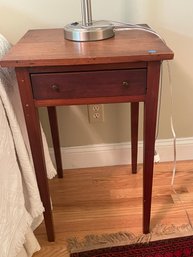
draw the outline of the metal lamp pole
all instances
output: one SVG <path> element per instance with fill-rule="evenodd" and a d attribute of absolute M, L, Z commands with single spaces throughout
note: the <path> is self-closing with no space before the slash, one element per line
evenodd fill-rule
<path fill-rule="evenodd" d="M 92 15 L 91 0 L 81 0 L 82 16 L 82 25 L 84 26 L 88 26 L 92 25 Z"/>

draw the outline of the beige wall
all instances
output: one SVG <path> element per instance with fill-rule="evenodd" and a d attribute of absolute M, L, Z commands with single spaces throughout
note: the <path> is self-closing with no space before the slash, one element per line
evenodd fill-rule
<path fill-rule="evenodd" d="M 169 0 L 104 0 L 92 0 L 93 12 L 94 19 L 105 19 L 130 22 L 135 23 L 147 23 L 160 33 L 175 53 L 175 60 L 170 63 L 173 92 L 173 113 L 174 121 L 177 137 L 193 137 L 193 120 L 192 116 L 193 104 L 193 74 L 192 70 L 193 50 L 193 17 L 192 13 L 193 7 L 193 1 L 189 0 L 183 1 Z M 53 1 L 49 0 L 37 0 L 31 1 L 17 0 L 0 0 L 0 33 L 4 34 L 13 44 L 29 29 L 38 28 L 63 27 L 66 23 L 81 19 L 80 8 L 80 0 L 57 0 Z M 101 143 L 109 143 L 129 141 L 130 136 L 129 109 L 129 104 L 104 105 L 105 119 L 104 123 L 96 124 L 92 124 L 88 123 L 87 107 L 83 106 L 79 107 L 75 106 L 58 108 L 58 112 L 60 128 L 61 142 L 62 146 L 68 146 L 83 145 Z M 171 106 L 170 90 L 166 66 L 164 63 L 162 101 L 161 105 L 160 118 L 159 139 L 171 138 L 170 122 Z M 49 131 L 46 110 L 42 109 L 39 113 L 49 139 Z M 140 124 L 140 131 L 142 131 L 142 121 Z"/>
<path fill-rule="evenodd" d="M 171 65 L 171 70 L 173 93 L 173 98 L 174 106 L 173 111 L 174 123 L 178 137 L 193 137 L 193 120 L 192 116 L 193 106 L 193 74 L 192 69 L 193 47 L 193 17 L 192 13 L 193 7 L 193 1 L 189 0 L 183 1 L 178 1 L 172 0 L 168 1 L 164 0 L 156 0 L 158 1 L 149 0 L 149 15 L 152 26 L 161 33 L 164 38 L 173 50 L 175 54 L 175 58 Z M 165 123 L 164 117 L 170 114 L 168 108 L 166 99 L 170 100 L 168 96 L 170 91 L 167 88 L 168 84 L 164 83 L 164 89 L 161 119 L 161 131 L 164 131 Z M 167 132 L 162 134 L 162 138 L 168 136 Z"/>

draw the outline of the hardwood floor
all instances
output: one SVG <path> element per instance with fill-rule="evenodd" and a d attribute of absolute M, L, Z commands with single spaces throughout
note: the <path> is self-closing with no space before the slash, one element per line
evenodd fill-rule
<path fill-rule="evenodd" d="M 45 230 L 43 223 L 35 232 L 42 249 L 33 256 L 37 257 L 49 256 L 60 257 L 69 256 L 66 247 L 66 239 L 76 236 L 83 238 L 87 234 L 99 234 L 125 231 L 140 235 L 142 232 L 142 168 L 139 164 L 137 174 L 131 174 L 131 166 L 120 166 L 69 170 L 65 170 L 63 179 L 54 179 L 50 181 L 50 188 L 53 204 L 53 212 L 56 236 L 56 241 L 52 243 L 47 242 Z M 151 221 L 151 230 L 158 224 L 181 226 L 183 224 L 188 224 L 193 223 L 193 161 L 186 162 L 178 162 L 173 191 L 171 183 L 173 163 L 165 163 L 155 164 Z"/>

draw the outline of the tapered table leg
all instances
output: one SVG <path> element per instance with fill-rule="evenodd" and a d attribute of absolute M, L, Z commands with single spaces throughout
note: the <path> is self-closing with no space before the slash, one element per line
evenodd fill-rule
<path fill-rule="evenodd" d="M 144 145 L 143 176 L 143 233 L 149 233 L 150 227 L 151 204 L 152 192 L 153 171 L 154 159 L 155 135 L 156 128 L 157 106 L 158 98 L 159 84 L 159 80 L 160 62 L 148 62 L 147 79 L 147 93 L 144 105 Z"/>
<path fill-rule="evenodd" d="M 53 143 L 54 150 L 56 163 L 57 171 L 58 178 L 63 178 L 63 172 L 62 163 L 60 147 L 59 137 L 58 124 L 57 118 L 56 107 L 52 106 L 54 107 L 47 107 L 48 112 L 49 120 L 51 131 Z"/>
<path fill-rule="evenodd" d="M 24 68 L 17 68 L 16 71 L 19 87 L 22 104 L 28 133 L 33 161 L 39 190 L 41 199 L 43 203 L 45 210 L 44 215 L 44 219 L 47 233 L 48 241 L 54 241 L 55 239 L 53 222 L 51 205 L 50 201 L 50 197 L 48 184 L 47 175 L 44 156 L 44 152 L 43 148 L 42 141 L 38 111 L 34 104 L 31 87 L 29 75 L 28 71 Z"/>
<path fill-rule="evenodd" d="M 133 174 L 137 173 L 137 163 L 138 145 L 138 128 L 139 110 L 139 102 L 134 102 L 132 103 L 131 104 L 131 154 L 132 172 Z"/>

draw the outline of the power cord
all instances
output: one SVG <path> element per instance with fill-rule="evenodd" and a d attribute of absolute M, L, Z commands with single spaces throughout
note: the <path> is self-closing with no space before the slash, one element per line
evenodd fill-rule
<path fill-rule="evenodd" d="M 173 95 L 172 82 L 171 71 L 169 61 L 167 61 L 166 60 L 169 83 L 170 92 L 171 108 L 170 122 L 171 130 L 173 138 L 173 167 L 172 171 L 171 188 L 173 192 L 174 192 L 182 206 L 182 207 L 186 214 L 188 222 L 192 230 L 193 226 L 187 210 L 180 196 L 177 192 L 174 187 L 174 183 L 176 172 L 176 167 L 177 161 L 176 154 L 177 156 L 176 141 L 176 135 L 174 127 L 173 116 Z M 115 32 L 116 31 L 127 30 L 140 30 L 148 32 L 153 34 L 160 38 L 162 42 L 166 43 L 164 39 L 155 31 L 148 27 L 140 25 L 121 22 L 110 21 L 114 27 Z M 160 113 L 161 105 L 161 101 L 163 74 L 163 63 L 161 64 L 160 83 L 159 99 L 158 112 L 157 120 L 156 135 L 155 140 L 158 138 L 159 130 Z M 160 160 L 159 154 L 158 154 L 155 149 L 154 158 L 154 162 L 159 162 Z"/>
<path fill-rule="evenodd" d="M 171 111 L 170 124 L 173 137 L 173 142 L 174 154 L 172 178 L 171 185 L 173 185 L 176 172 L 176 135 L 174 127 L 173 118 L 173 100 L 172 83 L 171 74 L 170 65 L 168 61 L 166 61 L 167 63 L 167 67 L 169 82 L 170 93 L 171 105 Z M 112 23 L 115 27 L 115 31 L 124 30 L 140 30 L 145 31 L 149 33 L 151 33 L 157 36 L 165 43 L 166 43 L 164 39 L 156 32 L 152 29 L 148 27 L 140 25 L 127 23 L 110 21 L 112 22 Z M 160 85 L 158 111 L 157 120 L 156 135 L 155 140 L 157 140 L 159 132 L 160 113 L 161 105 L 161 96 L 162 92 L 163 70 L 163 63 L 161 64 L 160 81 Z M 154 158 L 154 162 L 158 162 L 160 161 L 160 157 L 155 148 Z"/>
<path fill-rule="evenodd" d="M 180 196 L 175 189 L 174 184 L 175 177 L 176 173 L 177 156 L 176 139 L 176 135 L 174 127 L 173 114 L 173 92 L 172 83 L 171 70 L 170 65 L 168 60 L 167 62 L 166 60 L 169 83 L 170 94 L 171 106 L 170 125 L 173 138 L 173 167 L 172 171 L 171 188 L 174 193 L 177 197 L 182 207 L 186 214 L 187 220 L 192 230 L 193 226 L 190 217 L 186 208 Z M 150 28 L 144 26 L 131 24 L 128 23 L 112 22 L 115 26 L 115 31 L 126 30 L 140 30 L 145 31 L 149 33 L 151 33 L 157 36 L 165 43 L 166 43 L 164 39 L 156 32 Z M 161 64 L 160 83 L 159 99 L 158 112 L 157 120 L 156 135 L 155 140 L 158 138 L 159 130 L 160 113 L 161 105 L 162 84 L 163 78 L 163 63 Z M 154 158 L 154 162 L 159 162 L 160 160 L 159 154 L 158 154 L 155 149 Z"/>
<path fill-rule="evenodd" d="M 80 26 L 84 29 L 95 28 L 99 28 L 112 26 L 114 29 L 114 31 L 129 30 L 142 30 L 156 35 L 157 36 L 165 43 L 164 39 L 155 31 L 151 28 L 146 26 L 135 24 L 122 22 L 105 20 L 100 20 L 99 23 L 101 23 L 99 27 L 99 25 L 92 25 L 86 26 L 82 25 Z M 104 25 L 101 24 L 104 23 Z"/>

